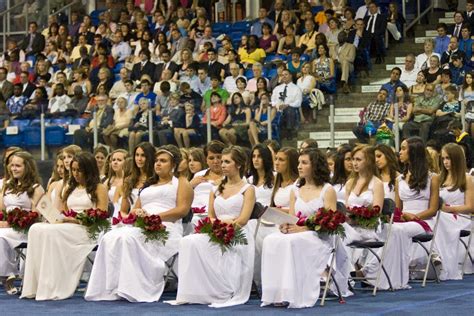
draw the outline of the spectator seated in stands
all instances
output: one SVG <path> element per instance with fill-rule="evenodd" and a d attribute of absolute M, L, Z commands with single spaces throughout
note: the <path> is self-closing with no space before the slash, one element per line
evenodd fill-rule
<path fill-rule="evenodd" d="M 457 52 L 458 53 L 454 53 L 451 57 L 452 62 L 449 65 L 449 70 L 451 71 L 452 79 L 451 77 L 451 82 L 458 86 L 463 84 L 465 75 L 467 70 L 464 64 L 462 56 Z"/>
<path fill-rule="evenodd" d="M 442 53 L 441 59 L 441 63 L 442 67 L 447 68 L 452 61 L 452 56 L 456 55 L 459 56 L 464 62 L 466 59 L 466 54 L 458 48 L 458 38 L 456 37 L 452 37 L 451 36 L 449 45 L 447 50 Z"/>
<path fill-rule="evenodd" d="M 458 49 L 463 52 L 465 53 L 465 61 L 470 60 L 472 56 L 472 46 L 474 42 L 471 38 L 471 34 L 470 25 L 465 23 L 462 27 L 461 32 L 461 36 L 458 41 Z"/>
<path fill-rule="evenodd" d="M 351 92 L 349 80 L 350 73 L 354 72 L 354 63 L 356 56 L 356 49 L 355 45 L 347 41 L 348 37 L 346 32 L 341 32 L 338 34 L 339 48 L 336 55 L 335 61 L 337 61 L 339 68 L 341 72 L 341 81 L 344 94 L 345 93 L 349 93 Z"/>
<path fill-rule="evenodd" d="M 111 50 L 111 54 L 114 59 L 115 63 L 124 62 L 126 58 L 130 56 L 132 52 L 131 48 L 128 42 L 123 41 L 123 36 L 121 32 L 122 31 L 117 31 L 113 34 L 112 39 L 114 44 L 113 45 Z"/>
<path fill-rule="evenodd" d="M 390 81 L 382 85 L 381 89 L 385 89 L 388 93 L 387 97 L 387 101 L 388 103 L 392 103 L 394 99 L 394 96 L 396 88 L 400 86 L 405 87 L 403 88 L 408 89 L 406 85 L 400 80 L 401 72 L 402 72 L 400 68 L 398 67 L 394 67 L 391 72 L 390 75 Z"/>
<path fill-rule="evenodd" d="M 58 83 L 55 88 L 53 97 L 50 100 L 48 106 L 48 112 L 53 115 L 65 115 L 71 103 L 71 98 L 64 92 L 66 92 L 63 85 L 59 83 Z"/>
<path fill-rule="evenodd" d="M 224 82 L 222 88 L 230 93 L 232 93 L 238 91 L 236 81 L 239 78 L 246 78 L 239 74 L 240 69 L 237 63 L 233 62 L 234 63 L 230 63 L 229 68 L 231 74 L 224 79 Z"/>
<path fill-rule="evenodd" d="M 332 94 L 336 94 L 336 81 L 334 61 L 329 57 L 329 47 L 325 44 L 321 44 L 317 46 L 317 58 L 313 62 L 313 72 L 315 76 L 317 84 L 317 88 L 325 93 Z"/>
<path fill-rule="evenodd" d="M 271 33 L 273 29 L 270 23 L 264 23 L 262 26 L 262 35 L 259 39 L 259 47 L 263 49 L 265 51 L 266 55 L 275 53 L 277 52 L 278 40 L 277 36 Z"/>
<path fill-rule="evenodd" d="M 169 102 L 168 107 L 160 112 L 161 120 L 157 127 L 158 131 L 158 143 L 161 145 L 165 145 L 169 143 L 167 139 L 173 139 L 174 132 L 173 129 L 176 128 L 182 128 L 185 126 L 183 125 L 185 114 L 184 105 L 180 103 L 180 98 L 179 93 L 171 93 L 169 97 Z"/>
<path fill-rule="evenodd" d="M 413 112 L 413 105 L 410 96 L 409 91 L 405 88 L 398 86 L 395 92 L 395 97 L 394 101 L 391 105 L 390 110 L 386 118 L 386 120 L 392 123 L 387 125 L 395 124 L 395 107 L 398 107 L 398 116 L 399 132 L 401 132 L 405 124 L 412 118 Z"/>
<path fill-rule="evenodd" d="M 435 139 L 440 146 L 440 147 L 451 140 L 450 137 L 446 137 L 449 135 L 448 124 L 453 120 L 460 117 L 461 106 L 461 102 L 458 100 L 459 94 L 455 86 L 450 86 L 445 89 L 446 96 L 446 100 L 435 113 L 435 117 L 431 127 L 431 139 Z"/>
<path fill-rule="evenodd" d="M 110 125 L 102 132 L 105 144 L 107 144 L 113 150 L 117 149 L 119 140 L 127 137 L 129 133 L 128 128 L 132 119 L 133 114 L 132 111 L 127 109 L 127 101 L 124 97 L 119 97 L 116 101 L 117 108 L 115 109 L 114 114 L 113 123 Z"/>
<path fill-rule="evenodd" d="M 286 28 L 286 35 L 279 40 L 278 48 L 277 50 L 277 54 L 284 55 L 286 56 L 290 54 L 292 50 L 293 50 L 298 47 L 297 46 L 300 40 L 300 36 L 296 35 L 295 32 L 295 27 L 292 25 L 288 25 Z"/>
<path fill-rule="evenodd" d="M 468 132 L 463 131 L 462 122 L 458 119 L 454 119 L 449 122 L 447 129 L 452 136 L 451 141 L 455 142 L 460 145 L 463 146 L 464 150 L 468 169 L 470 168 L 474 168 L 474 143 L 473 139 Z"/>
<path fill-rule="evenodd" d="M 436 28 L 438 35 L 435 39 L 435 45 L 434 52 L 440 55 L 441 55 L 446 51 L 448 50 L 449 45 L 450 41 L 450 37 L 447 36 L 447 25 L 444 23 L 439 23 Z"/>
<path fill-rule="evenodd" d="M 390 108 L 390 103 L 387 102 L 388 92 L 386 89 L 383 88 L 378 92 L 376 100 L 370 103 L 364 109 L 361 114 L 361 120 L 357 126 L 353 129 L 353 133 L 361 143 L 368 143 L 371 136 L 375 135 L 378 128 L 384 121 L 389 112 Z"/>
<path fill-rule="evenodd" d="M 262 37 L 262 29 L 264 24 L 266 23 L 270 25 L 272 31 L 274 28 L 274 21 L 268 18 L 267 15 L 267 9 L 263 7 L 261 7 L 258 12 L 258 18 L 253 22 L 251 26 L 250 35 L 254 35 L 258 37 Z"/>
<path fill-rule="evenodd" d="M 428 139 L 431 125 L 432 124 L 434 115 L 439 108 L 443 101 L 442 97 L 436 94 L 433 84 L 427 84 L 425 88 L 424 95 L 415 98 L 414 107 L 413 114 L 414 112 L 414 119 L 406 123 L 403 127 L 403 138 L 408 138 L 415 135 L 421 137 L 425 143 Z"/>
<path fill-rule="evenodd" d="M 433 54 L 429 59 L 428 63 L 430 67 L 423 69 L 423 74 L 425 78 L 427 83 L 432 83 L 436 85 L 440 83 L 441 82 L 441 78 L 442 70 L 440 67 L 439 57 L 438 56 Z"/>
<path fill-rule="evenodd" d="M 178 90 L 178 86 L 176 82 L 172 79 L 172 72 L 168 69 L 164 69 L 162 75 L 162 80 L 158 82 L 156 82 L 154 86 L 153 91 L 155 94 L 159 95 L 163 94 L 163 89 L 162 91 L 161 85 L 166 82 L 169 86 L 169 91 L 171 92 L 175 92 Z"/>
<path fill-rule="evenodd" d="M 297 85 L 293 83 L 291 74 L 286 68 L 282 73 L 283 82 L 272 91 L 271 104 L 279 111 L 283 113 L 283 126 L 285 127 L 286 137 L 290 139 L 297 137 L 297 131 L 300 125 L 300 121 L 303 116 L 301 107 L 302 101 L 302 91 Z"/>
<path fill-rule="evenodd" d="M 154 113 L 151 108 L 151 104 L 150 99 L 145 97 L 141 97 L 138 102 L 138 111 L 132 119 L 128 128 L 129 134 L 128 139 L 129 151 L 132 153 L 137 144 L 138 144 L 142 141 L 142 137 L 148 133 L 149 129 L 149 124 L 150 116 L 153 121 L 155 121 L 155 117 Z"/>
<path fill-rule="evenodd" d="M 139 54 L 140 62 L 134 64 L 131 72 L 130 79 L 134 81 L 139 81 L 142 75 L 146 74 L 147 75 L 151 77 L 149 78 L 153 78 L 155 71 L 155 64 L 151 62 L 150 61 L 151 54 L 149 50 L 146 48 L 142 48 L 142 49 Z"/>
<path fill-rule="evenodd" d="M 140 88 L 141 92 L 136 96 L 135 100 L 135 104 L 139 105 L 138 104 L 140 99 L 144 97 L 150 100 L 150 104 L 151 108 L 154 108 L 157 102 L 156 99 L 157 99 L 157 95 L 152 91 L 151 90 L 151 80 L 146 77 L 148 76 L 144 76 L 141 80 L 140 84 Z"/>
<path fill-rule="evenodd" d="M 355 19 L 355 29 L 349 30 L 347 41 L 352 44 L 356 47 L 356 54 L 354 63 L 355 67 L 355 71 L 360 74 L 362 78 L 367 77 L 368 73 L 367 74 L 370 61 L 369 53 L 370 43 L 369 33 L 365 28 L 365 23 L 363 19 Z"/>
<path fill-rule="evenodd" d="M 27 104 L 28 100 L 27 96 L 22 95 L 22 91 L 23 87 L 22 84 L 15 84 L 13 88 L 13 95 L 6 101 L 6 105 L 9 111 L 12 116 L 12 120 L 18 116 L 20 116 L 24 106 Z"/>
<path fill-rule="evenodd" d="M 250 68 L 250 66 L 256 63 L 262 63 L 266 57 L 266 53 L 263 49 L 258 47 L 258 38 L 254 35 L 249 35 L 246 47 L 240 47 L 238 51 L 239 56 L 241 61 L 245 68 Z"/>
<path fill-rule="evenodd" d="M 249 124 L 248 135 L 249 140 L 252 147 L 260 143 L 260 137 L 265 138 L 268 134 L 268 117 L 272 123 L 276 115 L 276 108 L 270 106 L 270 96 L 268 93 L 260 96 L 260 103 L 255 111 L 254 119 L 251 120 Z M 274 127 L 279 129 L 279 126 Z"/>
<path fill-rule="evenodd" d="M 211 129 L 211 133 L 212 139 L 217 139 L 219 131 L 223 124 L 227 116 L 227 110 L 225 106 L 221 96 L 216 92 L 210 92 L 210 104 L 209 111 L 204 110 L 204 115 L 202 121 L 202 129 L 201 134 L 206 136 L 207 132 L 207 124 L 209 118 L 210 121 Z M 210 112 L 210 118 L 207 117 Z"/>
<path fill-rule="evenodd" d="M 304 26 L 305 24 L 305 30 L 306 32 L 299 38 L 298 47 L 299 48 L 301 52 L 306 54 L 311 55 L 316 47 L 316 42 L 315 38 L 318 33 L 312 20 L 306 20 Z"/>
<path fill-rule="evenodd" d="M 202 112 L 206 112 L 205 111 L 211 104 L 211 97 L 213 93 L 217 93 L 220 97 L 220 101 L 221 100 L 223 104 L 226 104 L 227 100 L 229 97 L 229 92 L 220 87 L 220 78 L 216 76 L 212 77 L 211 78 L 211 85 L 209 89 L 204 93 L 203 97 L 203 101 L 201 107 Z"/>
<path fill-rule="evenodd" d="M 48 95 L 44 87 L 37 87 L 32 97 L 28 102 L 23 108 L 21 115 L 22 118 L 29 119 L 34 119 L 38 118 L 39 114 L 47 112 L 48 102 Z"/>
<path fill-rule="evenodd" d="M 43 35 L 38 32 L 38 24 L 35 22 L 29 22 L 28 33 L 22 41 L 20 47 L 26 54 L 26 56 L 35 56 L 43 51 L 45 46 L 45 39 Z"/>
<path fill-rule="evenodd" d="M 409 53 L 405 58 L 405 64 L 403 68 L 400 76 L 400 80 L 406 87 L 410 87 L 415 84 L 416 84 L 416 81 L 419 70 L 416 66 L 416 58 L 414 54 L 413 53 Z"/>
<path fill-rule="evenodd" d="M 180 103 L 184 104 L 186 103 L 190 103 L 194 105 L 195 111 L 196 114 L 201 113 L 200 107 L 202 103 L 202 96 L 195 92 L 187 82 L 181 82 L 179 92 L 180 90 L 181 95 L 180 96 Z"/>
<path fill-rule="evenodd" d="M 196 135 L 200 128 L 200 122 L 199 115 L 195 111 L 195 106 L 191 103 L 184 103 L 185 115 L 182 120 L 178 126 L 174 127 L 174 134 L 175 140 L 177 144 L 180 148 L 182 147 L 187 148 L 191 147 L 191 143 L 190 136 L 192 135 Z"/>
<path fill-rule="evenodd" d="M 109 96 L 112 99 L 116 99 L 122 94 L 127 92 L 127 90 L 125 86 L 126 82 L 130 79 L 129 76 L 129 70 L 124 67 L 120 69 L 119 74 L 120 79 L 114 82 L 114 83 L 110 91 Z M 133 86 L 133 81 L 132 84 Z"/>
<path fill-rule="evenodd" d="M 73 91 L 74 93 L 71 99 L 70 103 L 68 107 L 68 112 L 70 111 L 72 116 L 79 116 L 83 115 L 86 109 L 89 102 L 89 98 L 88 96 L 84 94 L 83 90 L 80 86 L 76 86 Z"/>
<path fill-rule="evenodd" d="M 108 99 L 106 95 L 97 96 L 97 111 L 96 115 L 98 132 L 99 142 L 103 142 L 102 131 L 106 128 L 113 123 L 113 119 L 114 113 L 113 108 L 107 104 Z M 79 146 L 83 149 L 86 149 L 92 151 L 93 143 L 94 132 L 93 132 L 95 121 L 93 118 L 84 129 L 75 130 L 73 138 L 74 140 L 74 144 Z"/>
<path fill-rule="evenodd" d="M 430 59 L 433 55 L 438 57 L 438 62 L 441 57 L 441 55 L 432 51 L 434 50 L 435 42 L 433 38 L 427 38 L 424 43 L 424 52 L 417 55 L 416 58 L 416 63 L 415 67 L 424 70 L 430 67 Z"/>
<path fill-rule="evenodd" d="M 219 131 L 219 135 L 221 139 L 225 144 L 232 145 L 236 145 L 238 140 L 241 142 L 247 142 L 248 131 L 251 118 L 251 112 L 250 108 L 246 106 L 241 95 L 238 92 L 233 94 L 231 99 L 231 103 L 228 107 L 227 117 L 223 124 L 223 127 Z"/>

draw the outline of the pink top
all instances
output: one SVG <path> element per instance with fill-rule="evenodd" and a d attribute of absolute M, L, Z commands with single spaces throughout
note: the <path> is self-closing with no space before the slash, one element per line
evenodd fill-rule
<path fill-rule="evenodd" d="M 220 104 L 216 106 L 211 106 L 210 109 L 211 122 L 217 123 L 218 127 L 221 127 L 226 118 L 227 114 L 225 105 Z M 207 112 L 206 112 L 203 118 L 203 124 L 207 124 Z"/>

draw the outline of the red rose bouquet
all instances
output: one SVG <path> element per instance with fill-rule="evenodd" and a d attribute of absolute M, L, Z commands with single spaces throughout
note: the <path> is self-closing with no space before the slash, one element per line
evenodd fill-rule
<path fill-rule="evenodd" d="M 342 212 L 338 211 L 326 210 L 325 208 L 321 208 L 312 215 L 308 217 L 304 221 L 299 221 L 299 225 L 303 226 L 307 226 L 310 230 L 325 234 L 332 235 L 340 235 L 341 237 L 345 237 L 345 233 L 344 228 L 342 225 L 345 221 L 345 216 Z"/>
<path fill-rule="evenodd" d="M 39 215 L 37 212 L 24 210 L 19 208 L 14 208 L 14 209 L 6 213 L 6 219 L 10 227 L 16 231 L 22 233 L 27 234 L 30 227 L 35 223 L 39 221 Z"/>
<path fill-rule="evenodd" d="M 221 249 L 223 253 L 232 247 L 240 244 L 247 245 L 247 240 L 244 233 L 241 228 L 236 226 L 232 224 L 228 224 L 216 219 L 212 222 L 210 218 L 206 216 L 206 218 L 199 220 L 197 225 L 195 227 L 195 233 L 207 234 L 211 242 L 216 243 Z"/>
<path fill-rule="evenodd" d="M 81 225 L 86 226 L 87 231 L 90 239 L 97 239 L 98 235 L 102 232 L 107 232 L 111 228 L 110 222 L 108 219 L 108 215 L 107 211 L 105 211 L 98 209 L 92 209 L 92 208 L 77 214 L 75 217 Z"/>
<path fill-rule="evenodd" d="M 127 217 L 122 217 L 121 213 L 119 211 L 118 217 L 113 217 L 112 220 L 112 225 L 117 225 L 121 223 L 125 224 L 126 225 L 132 225 L 136 222 L 137 218 L 137 215 L 133 213 L 129 213 Z"/>
<path fill-rule="evenodd" d="M 381 214 L 381 210 L 379 206 L 356 206 L 348 209 L 348 217 L 354 224 L 363 228 L 370 229 L 377 229 L 380 221 Z"/>
<path fill-rule="evenodd" d="M 137 217 L 135 223 L 135 227 L 141 228 L 143 234 L 146 237 L 145 242 L 152 241 L 159 241 L 165 244 L 168 238 L 169 233 L 166 229 L 166 227 L 162 222 L 160 215 L 148 215 L 143 217 Z"/>
<path fill-rule="evenodd" d="M 78 213 L 73 210 L 66 210 L 68 211 L 64 211 L 63 213 L 65 217 L 76 218 L 76 217 Z"/>

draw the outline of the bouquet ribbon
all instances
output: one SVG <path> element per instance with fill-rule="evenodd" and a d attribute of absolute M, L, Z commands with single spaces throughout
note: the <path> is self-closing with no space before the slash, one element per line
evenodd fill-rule
<path fill-rule="evenodd" d="M 204 207 L 192 207 L 191 209 L 194 214 L 201 214 L 206 212 L 206 206 L 202 206 Z"/>
<path fill-rule="evenodd" d="M 432 230 L 428 223 L 426 221 L 422 220 L 414 220 L 411 222 L 414 222 L 418 224 L 428 233 L 432 232 Z M 402 220 L 402 212 L 400 209 L 396 208 L 395 211 L 393 221 L 399 223 L 406 223 L 406 222 Z"/>
<path fill-rule="evenodd" d="M 121 213 L 119 213 L 118 217 L 113 217 L 112 222 L 113 225 L 118 225 L 119 223 L 128 224 L 134 224 L 137 218 L 137 216 L 136 215 L 131 213 L 125 218 L 122 217 Z"/>

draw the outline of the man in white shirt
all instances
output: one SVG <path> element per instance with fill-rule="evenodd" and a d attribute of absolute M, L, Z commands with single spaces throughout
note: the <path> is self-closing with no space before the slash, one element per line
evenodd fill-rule
<path fill-rule="evenodd" d="M 253 77 L 253 78 L 248 81 L 246 89 L 251 92 L 256 92 L 257 90 L 257 82 L 260 77 L 263 77 L 263 65 L 257 62 L 252 65 Z M 265 79 L 267 83 L 267 87 L 269 86 L 269 82 L 267 78 L 265 78 Z"/>
<path fill-rule="evenodd" d="M 129 70 L 124 67 L 119 71 L 120 80 L 115 82 L 112 87 L 110 91 L 109 96 L 111 99 L 116 99 L 120 96 L 119 95 L 126 92 L 125 82 L 129 79 Z"/>
<path fill-rule="evenodd" d="M 356 14 L 354 19 L 364 19 L 368 13 L 368 7 L 370 2 L 372 2 L 372 0 L 365 0 L 365 4 L 361 6 L 357 9 Z"/>
<path fill-rule="evenodd" d="M 229 92 L 230 94 L 234 92 L 238 91 L 236 84 L 236 81 L 239 77 L 246 78 L 239 74 L 240 69 L 237 63 L 230 63 L 229 66 L 229 70 L 231 74 L 231 76 L 226 77 L 223 84 L 223 88 Z"/>
<path fill-rule="evenodd" d="M 292 82 L 292 76 L 289 70 L 286 69 L 282 71 L 282 79 L 283 83 L 279 85 L 273 90 L 271 99 L 272 105 L 279 111 L 283 112 L 283 125 L 286 129 L 286 134 L 288 140 L 296 137 L 300 119 L 299 117 L 303 118 L 301 109 L 302 97 L 302 91 L 297 85 Z"/>
<path fill-rule="evenodd" d="M 115 61 L 116 62 L 120 62 L 125 61 L 125 59 L 131 55 L 132 51 L 131 47 L 128 43 L 123 41 L 123 36 L 121 32 L 122 31 L 117 31 L 113 34 L 112 39 L 114 43 L 111 50 L 111 54 Z"/>
<path fill-rule="evenodd" d="M 127 78 L 124 82 L 125 92 L 122 93 L 117 96 L 117 98 L 122 97 L 126 99 L 127 101 L 127 110 L 131 110 L 134 114 L 137 108 L 135 102 L 136 97 L 139 93 L 135 91 L 135 87 L 133 81 Z M 114 104 L 114 109 L 118 109 L 118 105 Z"/>
<path fill-rule="evenodd" d="M 416 80 L 419 69 L 415 67 L 416 62 L 416 58 L 414 54 L 412 53 L 407 54 L 407 55 L 405 59 L 405 67 L 402 68 L 400 79 L 407 87 L 411 87 L 412 85 L 416 84 Z"/>
<path fill-rule="evenodd" d="M 67 111 L 68 106 L 71 102 L 71 101 L 70 97 L 66 95 L 64 90 L 64 85 L 60 83 L 58 83 L 55 87 L 55 96 L 50 100 L 48 105 L 48 109 L 51 114 L 58 113 L 63 113 Z"/>

